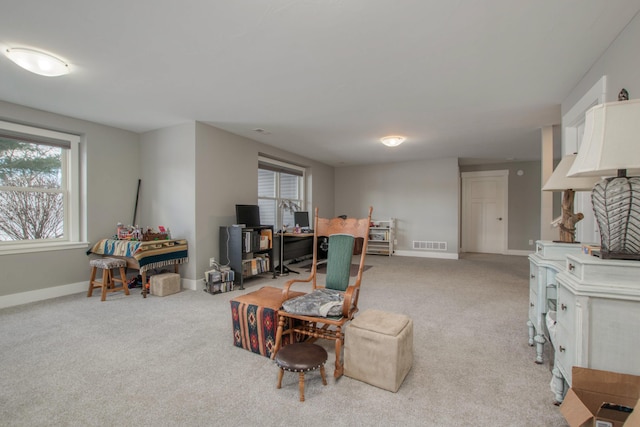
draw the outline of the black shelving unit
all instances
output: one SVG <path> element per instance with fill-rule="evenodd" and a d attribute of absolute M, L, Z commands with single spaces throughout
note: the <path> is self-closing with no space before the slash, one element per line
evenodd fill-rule
<path fill-rule="evenodd" d="M 273 226 L 246 227 L 226 226 L 220 226 L 220 261 L 224 264 L 228 264 L 235 273 L 234 284 L 240 287 L 238 289 L 244 289 L 244 280 L 254 276 L 267 273 L 272 274 L 275 279 L 275 274 L 273 252 L 273 238 L 274 240 Z M 269 240 L 261 245 L 261 236 L 265 236 Z"/>

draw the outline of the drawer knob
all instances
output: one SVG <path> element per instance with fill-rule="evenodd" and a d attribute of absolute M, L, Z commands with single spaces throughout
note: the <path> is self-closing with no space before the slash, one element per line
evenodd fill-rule
<path fill-rule="evenodd" d="M 574 265 L 570 263 L 569 262 L 568 268 L 571 272 L 572 271 L 575 269 L 575 265 Z"/>
<path fill-rule="evenodd" d="M 533 275 L 532 273 L 530 276 L 531 279 L 534 279 L 535 277 L 534 273 Z"/>
<path fill-rule="evenodd" d="M 534 303 L 532 302 L 530 302 L 530 306 L 533 307 L 534 307 Z"/>
<path fill-rule="evenodd" d="M 567 309 L 567 306 L 566 305 L 562 303 L 561 306 L 561 310 L 563 310 L 563 311 Z"/>
<path fill-rule="evenodd" d="M 559 351 L 562 352 L 563 352 L 567 349 L 566 348 L 560 345 L 559 347 Z"/>

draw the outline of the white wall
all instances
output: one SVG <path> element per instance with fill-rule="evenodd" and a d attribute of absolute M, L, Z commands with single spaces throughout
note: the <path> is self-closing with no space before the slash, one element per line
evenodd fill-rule
<path fill-rule="evenodd" d="M 447 242 L 447 254 L 457 254 L 459 246 L 459 171 L 457 158 L 415 161 L 336 168 L 335 193 L 336 215 L 344 214 L 359 217 L 366 215 L 368 206 L 373 206 L 373 217 L 380 220 L 392 217 L 396 218 L 398 244 L 395 249 L 404 253 L 411 252 L 417 256 L 426 255 L 426 251 L 412 251 L 412 240 L 442 241 Z M 427 255 L 439 256 L 441 252 L 435 251 Z"/>

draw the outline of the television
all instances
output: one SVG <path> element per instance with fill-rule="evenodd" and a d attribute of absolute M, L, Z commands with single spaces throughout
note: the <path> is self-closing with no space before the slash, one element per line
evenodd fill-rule
<path fill-rule="evenodd" d="M 248 205 L 236 204 L 236 224 L 243 224 L 247 227 L 257 227 L 261 226 L 260 217 L 259 205 Z"/>
<path fill-rule="evenodd" d="M 310 227 L 309 220 L 309 216 L 308 212 L 304 211 L 297 211 L 299 212 L 294 212 L 294 222 L 296 226 L 298 226 L 303 229 L 309 229 Z"/>

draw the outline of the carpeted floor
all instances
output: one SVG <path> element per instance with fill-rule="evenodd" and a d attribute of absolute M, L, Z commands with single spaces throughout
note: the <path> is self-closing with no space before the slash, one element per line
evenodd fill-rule
<path fill-rule="evenodd" d="M 304 404 L 298 401 L 298 379 L 296 374 L 285 374 L 282 389 L 276 390 L 277 368 L 271 360 L 233 346 L 229 299 L 265 286 L 281 286 L 294 275 L 272 279 L 267 277 L 246 281 L 246 290 L 214 295 L 188 290 L 171 296 L 142 298 L 137 291 L 127 297 L 119 293 L 110 294 L 106 302 L 80 294 L 0 310 L 0 426 L 242 426 L 247 425 L 280 426 L 302 425 L 309 426 L 566 426 L 548 386 L 551 378 L 549 364 L 535 365 L 535 349 L 528 346 L 527 320 L 528 306 L 528 259 L 523 257 L 472 254 L 458 260 L 440 260 L 420 258 L 367 256 L 367 264 L 373 267 L 364 274 L 360 303 L 361 310 L 372 308 L 410 315 L 414 321 L 414 365 L 397 394 L 349 378 L 333 379 L 333 345 L 323 342 L 330 356 L 326 366 L 329 384 L 323 387 L 318 371 L 307 374 Z"/>

